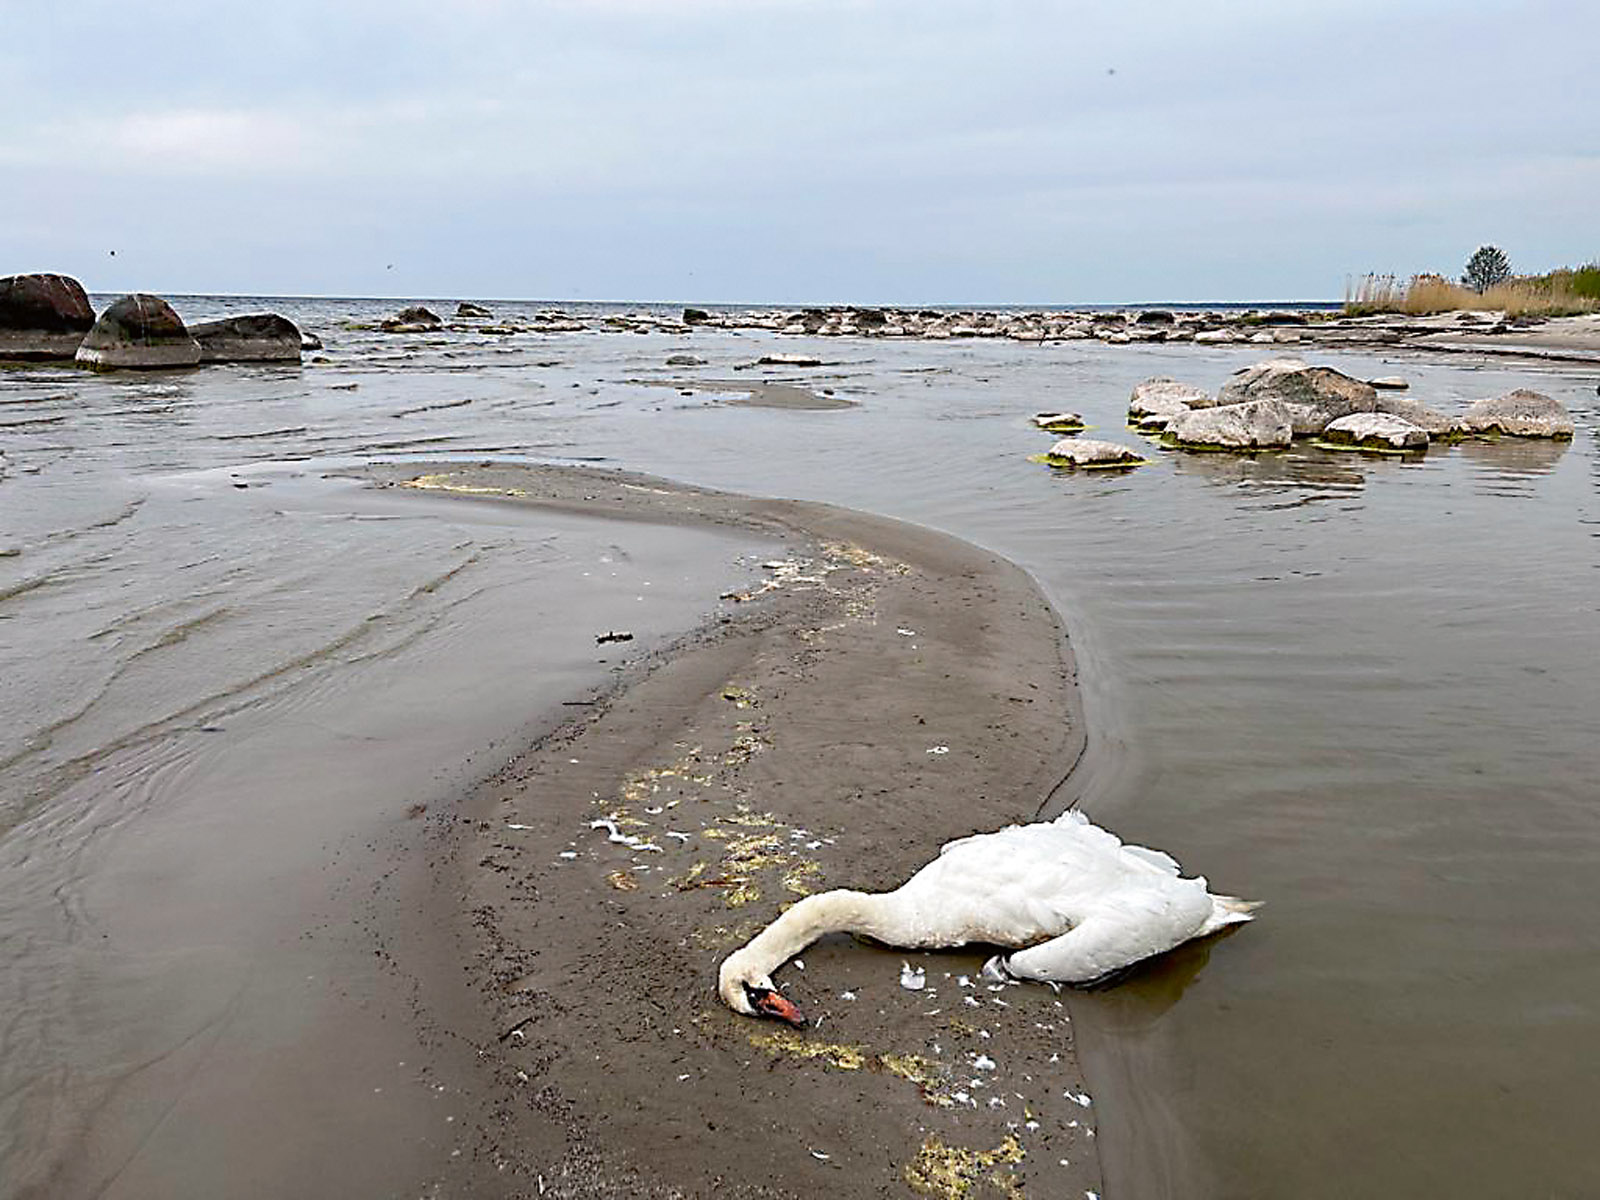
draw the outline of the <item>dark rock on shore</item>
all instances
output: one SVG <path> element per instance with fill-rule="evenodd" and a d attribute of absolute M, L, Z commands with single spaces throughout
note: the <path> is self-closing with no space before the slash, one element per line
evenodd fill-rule
<path fill-rule="evenodd" d="M 192 366 L 200 363 L 201 349 L 176 312 L 161 298 L 146 294 L 123 296 L 103 313 L 83 340 L 75 355 L 77 362 L 98 369 L 147 369 Z"/>
<path fill-rule="evenodd" d="M 472 318 L 485 319 L 492 318 L 493 314 L 490 310 L 482 306 L 469 302 L 458 302 L 456 313 L 457 318 Z"/>
<path fill-rule="evenodd" d="M 202 363 L 216 363 L 270 361 L 300 361 L 303 344 L 301 331 L 292 322 L 276 314 L 267 313 L 225 318 L 192 326 L 188 332 L 200 345 Z"/>
<path fill-rule="evenodd" d="M 28 274 L 0 278 L 0 359 L 44 360 L 73 358 L 84 337 L 95 324 L 95 315 L 82 286 L 75 279 L 57 274 Z"/>

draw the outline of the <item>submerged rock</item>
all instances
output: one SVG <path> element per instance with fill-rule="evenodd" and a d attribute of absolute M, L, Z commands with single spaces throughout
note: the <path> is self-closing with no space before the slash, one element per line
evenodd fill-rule
<path fill-rule="evenodd" d="M 1052 465 L 1086 469 L 1143 466 L 1146 461 L 1133 449 L 1116 443 L 1090 439 L 1062 438 L 1042 457 Z"/>
<path fill-rule="evenodd" d="M 1258 400 L 1229 405 L 1191 410 L 1174 418 L 1167 427 L 1167 434 L 1177 446 L 1192 449 L 1243 450 L 1279 449 L 1289 445 L 1293 436 L 1293 424 L 1287 406 L 1277 400 Z"/>
<path fill-rule="evenodd" d="M 472 318 L 485 319 L 492 318 L 493 314 L 489 309 L 471 302 L 458 302 L 456 313 L 457 318 Z"/>
<path fill-rule="evenodd" d="M 778 354 L 765 355 L 758 359 L 757 365 L 808 367 L 815 367 L 823 365 L 820 357 L 811 355 L 778 353 Z"/>
<path fill-rule="evenodd" d="M 1429 435 L 1425 430 L 1399 417 L 1385 413 L 1363 412 L 1348 415 L 1330 422 L 1322 434 L 1324 440 L 1330 443 L 1361 449 L 1392 451 L 1425 449 L 1429 443 Z"/>
<path fill-rule="evenodd" d="M 103 313 L 83 340 L 75 355 L 77 362 L 98 369 L 147 369 L 192 366 L 200 362 L 202 350 L 175 311 L 161 298 L 146 294 L 123 296 Z"/>
<path fill-rule="evenodd" d="M 234 317 L 198 324 L 190 328 L 189 333 L 200 345 L 202 363 L 217 363 L 263 361 L 300 361 L 303 347 L 302 333 L 292 322 L 276 314 L 266 313 Z"/>
<path fill-rule="evenodd" d="M 666 359 L 666 365 L 673 366 L 691 367 L 705 365 L 707 360 L 696 356 L 687 354 L 673 354 Z"/>
<path fill-rule="evenodd" d="M 1576 426 L 1560 401 L 1528 389 L 1518 389 L 1499 397 L 1477 401 L 1469 407 L 1463 419 L 1463 427 L 1472 434 L 1572 439 Z"/>
<path fill-rule="evenodd" d="M 1319 434 L 1331 421 L 1355 412 L 1373 412 L 1377 406 L 1377 394 L 1373 386 L 1328 367 L 1314 367 L 1297 358 L 1279 358 L 1265 361 L 1242 371 L 1220 390 L 1215 404 L 1219 406 L 1258 400 L 1280 401 L 1288 410 L 1296 437 Z"/>
<path fill-rule="evenodd" d="M 81 285 L 75 279 L 57 274 L 27 274 L 0 278 L 0 359 L 44 360 L 73 358 L 85 336 L 95 323 L 95 314 Z"/>

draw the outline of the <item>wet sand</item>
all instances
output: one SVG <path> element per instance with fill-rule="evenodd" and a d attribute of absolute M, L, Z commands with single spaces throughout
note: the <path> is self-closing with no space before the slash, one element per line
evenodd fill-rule
<path fill-rule="evenodd" d="M 477 1131 L 445 1189 L 469 1195 L 802 1195 L 989 1194 L 1080 1195 L 1100 1188 L 1091 1103 L 1077 1066 L 1066 1004 L 1046 987 L 987 988 L 975 979 L 983 952 L 907 954 L 831 936 L 779 975 L 815 1026 L 801 1034 L 729 1013 L 713 993 L 717 962 L 801 893 L 837 886 L 894 887 L 952 838 L 1028 818 L 1070 800 L 1068 771 L 1084 744 L 1071 663 L 1058 619 L 1026 573 L 990 553 L 926 529 L 815 504 L 740 498 L 607 471 L 486 465 L 430 468 L 426 486 L 487 500 L 646 521 L 726 526 L 783 539 L 788 548 L 722 620 L 641 664 L 629 681 L 472 791 L 436 870 L 465 922 L 460 980 L 477 996 L 478 1013 L 451 1034 L 472 1045 L 482 1067 Z M 369 469 L 367 478 L 398 488 L 420 474 L 416 466 Z M 903 960 L 927 968 L 925 991 L 900 987 Z M 600 818 L 658 851 L 611 842 Z"/>

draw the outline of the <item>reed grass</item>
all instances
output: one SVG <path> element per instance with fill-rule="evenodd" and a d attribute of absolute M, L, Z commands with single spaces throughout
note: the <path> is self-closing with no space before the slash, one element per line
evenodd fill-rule
<path fill-rule="evenodd" d="M 1351 316 L 1393 313 L 1424 315 L 1463 310 L 1504 312 L 1508 316 L 1568 316 L 1600 311 L 1600 263 L 1577 268 L 1561 268 L 1541 276 L 1522 276 L 1478 292 L 1434 274 L 1419 274 L 1406 281 L 1395 275 L 1369 274 L 1347 282 L 1344 313 Z"/>

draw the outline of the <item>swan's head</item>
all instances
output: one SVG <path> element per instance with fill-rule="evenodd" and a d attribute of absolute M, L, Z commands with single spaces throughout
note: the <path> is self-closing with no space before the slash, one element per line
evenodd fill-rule
<path fill-rule="evenodd" d="M 795 1005 L 779 993 L 770 977 L 743 958 L 742 953 L 735 953 L 723 962 L 719 972 L 719 993 L 724 1002 L 735 1011 L 745 1015 L 778 1019 L 796 1027 L 804 1027 L 808 1022 Z"/>

